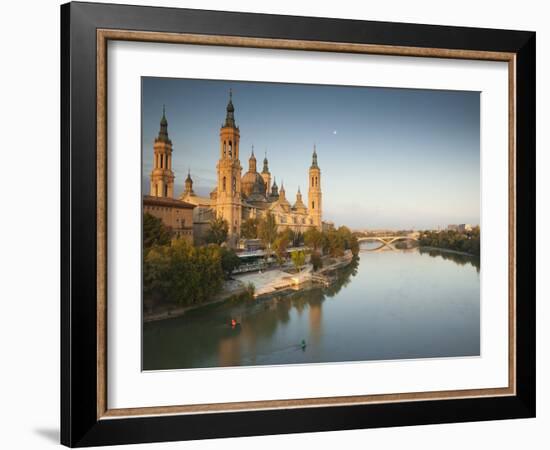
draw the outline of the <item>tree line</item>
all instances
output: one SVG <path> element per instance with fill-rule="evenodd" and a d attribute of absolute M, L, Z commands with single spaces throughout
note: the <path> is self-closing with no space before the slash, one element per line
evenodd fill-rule
<path fill-rule="evenodd" d="M 173 239 L 173 234 L 170 228 L 163 224 L 162 220 L 145 212 L 143 220 L 143 289 L 144 303 L 150 306 L 169 303 L 181 306 L 188 306 L 202 303 L 211 299 L 221 292 L 224 280 L 228 278 L 239 264 L 240 260 L 234 251 L 215 242 L 211 242 L 203 246 L 195 247 L 184 239 Z"/>
<path fill-rule="evenodd" d="M 240 259 L 234 250 L 224 245 L 228 236 L 228 223 L 221 218 L 212 219 L 210 228 L 204 237 L 204 245 L 195 246 L 184 239 L 173 239 L 172 230 L 151 214 L 145 213 L 143 219 L 143 290 L 144 300 L 147 305 L 153 305 L 171 303 L 186 306 L 203 303 L 221 292 L 224 280 L 229 278 L 234 270 L 240 265 Z M 324 231 L 313 228 L 301 233 L 288 229 L 279 232 L 274 216 L 268 213 L 263 219 L 249 219 L 242 224 L 242 235 L 252 239 L 260 239 L 265 250 L 266 258 L 274 257 L 280 266 L 287 259 L 288 248 L 305 245 L 309 248 L 292 252 L 291 260 L 298 272 L 305 264 L 307 251 L 315 271 L 323 266 L 323 256 L 338 257 L 343 256 L 346 250 L 351 250 L 355 257 L 359 252 L 359 244 L 356 236 L 346 226 Z"/>
<path fill-rule="evenodd" d="M 468 231 L 464 231 L 462 232 L 453 230 L 435 231 L 424 231 L 420 233 L 418 240 L 421 247 L 431 247 L 447 249 L 463 252 L 476 256 L 480 256 L 480 228 L 477 226 Z"/>

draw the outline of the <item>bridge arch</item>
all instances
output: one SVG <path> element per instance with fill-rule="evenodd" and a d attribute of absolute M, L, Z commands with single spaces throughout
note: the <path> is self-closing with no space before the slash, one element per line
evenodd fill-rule
<path fill-rule="evenodd" d="M 395 249 L 392 244 L 398 241 L 411 241 L 418 242 L 418 238 L 414 236 L 408 235 L 401 235 L 399 236 L 392 235 L 388 236 L 374 236 L 362 237 L 358 239 L 358 243 L 365 242 L 380 242 L 381 244 L 380 246 L 374 249 L 368 249 L 370 250 L 365 249 L 365 251 L 374 251 L 379 250 L 385 247 L 389 247 Z"/>

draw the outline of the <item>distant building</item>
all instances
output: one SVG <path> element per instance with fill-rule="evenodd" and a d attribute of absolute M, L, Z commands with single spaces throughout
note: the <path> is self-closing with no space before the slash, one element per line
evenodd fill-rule
<path fill-rule="evenodd" d="M 473 228 L 472 225 L 468 224 L 451 224 L 447 226 L 447 230 L 451 231 L 464 232 L 468 231 L 472 231 Z"/>
<path fill-rule="evenodd" d="M 459 232 L 463 232 L 472 231 L 473 228 L 472 225 L 468 224 L 459 224 L 458 226 L 458 230 Z"/>

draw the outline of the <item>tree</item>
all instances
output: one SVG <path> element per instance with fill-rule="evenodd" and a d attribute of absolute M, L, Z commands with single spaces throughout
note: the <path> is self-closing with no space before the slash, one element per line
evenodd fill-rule
<path fill-rule="evenodd" d="M 254 239 L 258 238 L 258 228 L 259 220 L 255 218 L 250 218 L 242 223 L 241 228 L 241 237 L 248 239 Z"/>
<path fill-rule="evenodd" d="M 143 285 L 144 299 L 147 304 L 166 303 L 174 303 L 185 306 L 202 303 L 209 300 L 220 291 L 224 277 L 221 260 L 221 250 L 220 246 L 194 247 L 184 239 L 173 240 L 170 245 L 152 248 L 144 257 L 143 272 Z"/>
<path fill-rule="evenodd" d="M 210 228 L 205 235 L 205 239 L 206 243 L 211 244 L 215 244 L 220 245 L 227 240 L 228 232 L 229 227 L 227 221 L 222 218 L 214 218 L 210 223 Z"/>
<path fill-rule="evenodd" d="M 291 257 L 293 263 L 297 271 L 299 272 L 304 265 L 305 263 L 305 252 L 301 250 L 297 251 L 292 252 Z"/>
<path fill-rule="evenodd" d="M 350 244 L 350 248 L 353 256 L 356 257 L 358 256 L 360 249 L 360 247 L 358 239 L 354 234 L 351 238 Z"/>
<path fill-rule="evenodd" d="M 170 259 L 167 250 L 167 246 L 163 247 L 152 247 L 149 252 L 144 253 L 143 272 L 143 292 L 144 302 L 152 311 L 155 304 L 166 300 L 170 294 L 170 287 L 171 283 L 170 276 Z"/>
<path fill-rule="evenodd" d="M 154 246 L 160 246 L 169 244 L 172 237 L 172 232 L 170 228 L 164 225 L 161 219 L 154 216 L 149 213 L 144 213 L 143 218 L 143 248 L 145 253 Z"/>
<path fill-rule="evenodd" d="M 317 252 L 313 252 L 310 257 L 310 260 L 313 266 L 313 270 L 316 271 L 323 267 L 323 262 L 321 257 L 319 253 Z"/>
<path fill-rule="evenodd" d="M 275 217 L 270 213 L 268 212 L 265 218 L 259 223 L 258 230 L 258 235 L 267 250 L 266 254 L 269 258 L 271 251 L 271 249 L 274 243 L 277 238 L 277 225 L 275 221 Z"/>
<path fill-rule="evenodd" d="M 323 252 L 328 254 L 333 257 L 338 257 L 344 255 L 345 245 L 345 240 L 343 234 L 335 230 L 329 230 L 328 232 L 324 233 L 325 237 L 323 244 Z"/>
<path fill-rule="evenodd" d="M 340 226 L 337 230 L 337 232 L 343 244 L 343 248 L 344 250 L 348 250 L 352 249 L 353 242 L 354 238 L 353 234 L 350 229 L 345 226 Z M 356 250 L 358 255 L 358 241 Z M 355 253 L 353 255 L 357 256 Z"/>
<path fill-rule="evenodd" d="M 281 232 L 278 236 L 273 245 L 277 259 L 278 263 L 281 265 L 286 255 L 288 246 L 290 241 L 289 238 L 289 234 L 285 232 Z"/>
<path fill-rule="evenodd" d="M 322 247 L 323 239 L 323 233 L 316 228 L 311 228 L 306 231 L 303 236 L 304 241 L 305 245 L 311 248 L 314 252 Z"/>
<path fill-rule="evenodd" d="M 218 247 L 221 255 L 221 265 L 224 272 L 227 278 L 229 278 L 234 270 L 240 265 L 240 259 L 237 255 L 234 250 L 229 248 L 223 247 Z"/>
<path fill-rule="evenodd" d="M 471 231 L 459 232 L 452 230 L 446 230 L 437 232 L 431 231 L 425 231 L 420 233 L 418 240 L 419 247 L 433 247 L 454 250 L 468 253 L 475 256 L 479 256 L 480 252 L 480 232 L 479 227 L 474 227 Z"/>

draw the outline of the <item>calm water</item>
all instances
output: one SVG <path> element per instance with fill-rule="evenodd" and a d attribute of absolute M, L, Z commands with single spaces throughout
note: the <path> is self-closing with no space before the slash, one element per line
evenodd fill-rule
<path fill-rule="evenodd" d="M 232 302 L 209 306 L 190 311 L 183 317 L 144 325 L 143 344 L 144 370 L 249 365 L 261 365 L 462 356 L 480 355 L 480 304 L 479 263 L 473 258 L 448 253 L 415 251 L 361 252 L 359 261 L 341 271 L 336 282 L 328 288 L 316 288 L 258 302 Z M 242 325 L 235 329 L 230 326 L 230 318 L 236 318 Z M 304 350 L 300 345 L 303 339 L 307 344 Z"/>

